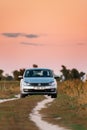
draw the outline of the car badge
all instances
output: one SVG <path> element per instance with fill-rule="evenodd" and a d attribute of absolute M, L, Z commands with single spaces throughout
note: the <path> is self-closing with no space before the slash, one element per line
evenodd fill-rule
<path fill-rule="evenodd" d="M 40 82 L 38 85 L 39 86 L 41 86 Z"/>

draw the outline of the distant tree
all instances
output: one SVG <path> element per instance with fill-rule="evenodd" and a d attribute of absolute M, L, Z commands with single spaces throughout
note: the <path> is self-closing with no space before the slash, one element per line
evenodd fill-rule
<path fill-rule="evenodd" d="M 13 80 L 13 77 L 11 75 L 7 74 L 6 74 L 4 78 L 5 78 L 5 80 L 9 81 Z"/>
<path fill-rule="evenodd" d="M 19 80 L 18 75 L 19 77 L 20 73 L 18 70 L 14 70 L 13 73 L 14 80 Z"/>
<path fill-rule="evenodd" d="M 14 80 L 19 80 L 19 77 L 20 75 L 23 76 L 25 69 L 24 68 L 19 70 L 14 70 L 13 73 Z"/>
<path fill-rule="evenodd" d="M 77 69 L 73 68 L 71 71 L 71 78 L 74 79 L 80 79 L 80 75 Z"/>
<path fill-rule="evenodd" d="M 71 71 L 71 75 L 72 79 L 78 79 L 83 80 L 84 78 L 85 73 L 84 72 L 80 72 L 76 69 L 74 67 Z"/>
<path fill-rule="evenodd" d="M 3 72 L 4 72 L 1 68 L 0 71 L 0 80 L 4 79 L 3 78 Z"/>
<path fill-rule="evenodd" d="M 24 69 L 20 69 L 19 72 L 20 75 L 23 76 L 25 69 L 23 68 Z"/>
<path fill-rule="evenodd" d="M 83 80 L 85 73 L 84 72 L 80 72 L 76 69 L 74 68 L 70 70 L 68 69 L 63 65 L 62 66 L 62 71 L 61 69 L 62 75 L 61 74 L 62 80 L 67 80 L 74 79 L 78 79 Z"/>
<path fill-rule="evenodd" d="M 85 74 L 84 72 L 80 72 L 80 79 L 82 79 L 83 81 Z"/>
<path fill-rule="evenodd" d="M 64 77 L 64 80 L 67 80 L 71 78 L 70 71 L 70 70 L 65 67 L 67 66 L 62 65 L 62 69 L 60 70 L 62 73 L 62 77 Z"/>
<path fill-rule="evenodd" d="M 33 64 L 33 68 L 38 68 L 38 65 L 37 64 Z"/>

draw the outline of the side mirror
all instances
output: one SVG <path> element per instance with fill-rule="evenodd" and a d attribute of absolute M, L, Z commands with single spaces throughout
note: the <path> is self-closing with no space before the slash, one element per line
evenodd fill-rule
<path fill-rule="evenodd" d="M 19 75 L 18 78 L 21 79 L 24 77 L 21 75 Z"/>
<path fill-rule="evenodd" d="M 57 80 L 59 80 L 60 77 L 56 75 L 53 77 Z"/>

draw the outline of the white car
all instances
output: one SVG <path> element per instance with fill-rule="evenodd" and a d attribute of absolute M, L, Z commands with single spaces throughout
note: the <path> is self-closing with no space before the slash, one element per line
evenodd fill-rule
<path fill-rule="evenodd" d="M 34 68 L 30 69 L 26 69 L 24 73 L 23 77 L 20 82 L 20 93 L 22 98 L 28 95 L 36 95 L 34 94 L 43 95 L 48 95 L 52 97 L 52 98 L 56 98 L 57 96 L 57 83 L 55 77 L 54 79 L 53 71 L 49 69 L 43 68 Z"/>

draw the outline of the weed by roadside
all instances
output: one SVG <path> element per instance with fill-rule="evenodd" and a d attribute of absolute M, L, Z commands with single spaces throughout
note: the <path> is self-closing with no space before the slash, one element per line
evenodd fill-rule
<path fill-rule="evenodd" d="M 13 95 L 19 94 L 20 90 L 19 83 L 19 81 L 0 81 L 0 99 L 7 98 L 11 98 L 15 96 Z"/>
<path fill-rule="evenodd" d="M 38 130 L 37 126 L 30 120 L 29 115 L 34 107 L 36 106 L 37 102 L 43 100 L 44 97 L 42 96 L 30 96 L 26 97 L 27 98 L 11 101 L 10 101 L 3 103 L 0 104 L 0 130 Z"/>
<path fill-rule="evenodd" d="M 54 100 L 52 104 L 47 104 L 48 107 L 43 109 L 42 111 L 41 109 L 41 113 L 45 116 L 43 116 L 43 120 L 45 120 L 54 124 L 58 124 L 58 125 L 66 127 L 68 130 L 68 128 L 74 130 L 87 130 L 87 82 L 83 82 L 76 80 L 78 81 L 68 81 L 60 83 L 59 84 L 58 93 L 58 97 Z"/>

